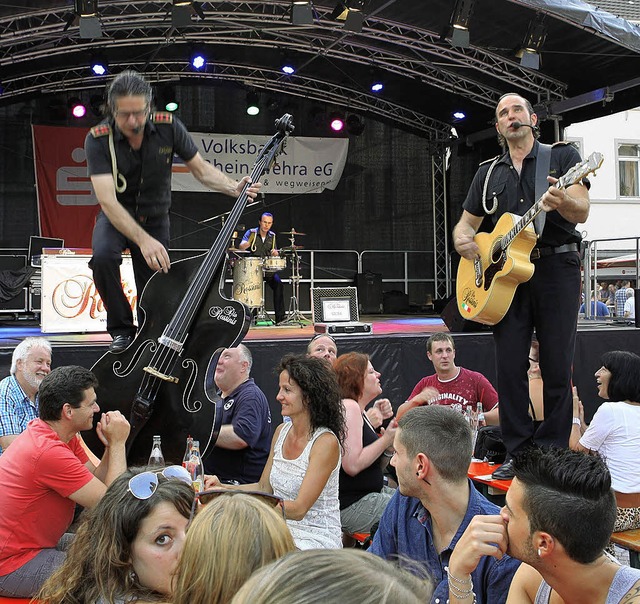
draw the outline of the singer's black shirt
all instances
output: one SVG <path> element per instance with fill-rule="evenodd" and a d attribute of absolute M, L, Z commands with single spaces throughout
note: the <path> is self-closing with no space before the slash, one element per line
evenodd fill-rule
<path fill-rule="evenodd" d="M 85 149 L 90 176 L 95 175 L 112 173 L 112 162 L 109 147 L 109 128 L 112 134 L 118 172 L 122 174 L 128 183 L 124 193 L 117 193 L 117 198 L 130 213 L 135 216 L 155 217 L 168 214 L 171 203 L 171 178 L 173 157 L 175 153 L 184 161 L 189 161 L 197 154 L 197 148 L 186 128 L 178 118 L 169 114 L 152 114 L 146 122 L 142 147 L 137 151 L 133 150 L 124 136 L 114 125 L 113 120 L 106 120 L 90 131 L 85 140 Z"/>
<path fill-rule="evenodd" d="M 508 152 L 501 156 L 491 174 L 487 191 L 486 206 L 491 209 L 494 197 L 498 199 L 498 207 L 496 212 L 490 216 L 494 226 L 502 214 L 508 212 L 522 216 L 535 202 L 535 187 L 536 165 L 539 143 L 535 141 L 533 148 L 523 161 L 521 175 L 514 167 Z M 562 217 L 556 210 L 547 213 L 543 234 L 538 243 L 539 247 L 555 247 L 570 243 L 580 243 L 581 237 L 574 225 Z M 568 170 L 581 161 L 580 155 L 573 145 L 566 143 L 557 143 L 552 146 L 549 175 L 558 178 L 564 175 Z M 462 208 L 475 216 L 486 216 L 481 200 L 485 179 L 492 161 L 481 164 L 473 180 Z M 589 187 L 588 179 L 583 179 L 582 183 Z"/>

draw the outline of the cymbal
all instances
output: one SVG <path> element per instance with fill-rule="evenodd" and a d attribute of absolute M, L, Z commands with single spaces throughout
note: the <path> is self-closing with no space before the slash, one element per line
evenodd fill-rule
<path fill-rule="evenodd" d="M 287 235 L 298 235 L 305 236 L 306 234 L 306 233 L 295 231 L 297 230 L 293 229 L 290 231 L 284 232 L 280 232 L 280 234 Z"/>
<path fill-rule="evenodd" d="M 300 249 L 304 249 L 304 246 L 296 245 L 292 246 L 288 246 L 283 248 L 280 248 L 280 252 L 293 252 Z"/>
<path fill-rule="evenodd" d="M 240 253 L 249 253 L 249 250 L 247 249 L 242 249 L 233 247 L 229 247 L 227 251 L 229 252 Z"/>

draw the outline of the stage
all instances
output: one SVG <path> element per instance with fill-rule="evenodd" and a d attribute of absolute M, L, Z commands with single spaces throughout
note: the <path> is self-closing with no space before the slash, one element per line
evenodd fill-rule
<path fill-rule="evenodd" d="M 336 336 L 340 353 L 358 351 L 369 354 L 376 369 L 381 372 L 383 395 L 391 400 L 394 408 L 404 402 L 417 382 L 426 375 L 433 373 L 433 367 L 426 357 L 426 341 L 431 334 L 440 331 L 449 331 L 440 316 L 418 315 L 372 315 L 361 317 L 361 322 L 372 323 L 373 333 L 369 335 L 352 335 Z M 597 396 L 593 374 L 600 366 L 600 357 L 605 351 L 620 349 L 640 352 L 640 329 L 631 326 L 580 320 L 575 355 L 574 381 L 590 418 L 601 401 Z M 26 336 L 43 336 L 51 342 L 53 349 L 53 366 L 76 364 L 89 367 L 107 351 L 110 339 L 107 333 L 75 334 L 42 334 L 36 321 L 15 320 L 0 323 L 0 378 L 9 374 L 12 350 Z M 314 332 L 313 324 L 302 326 L 290 326 L 252 327 L 243 341 L 252 352 L 254 360 L 252 376 L 266 394 L 271 406 L 274 425 L 280 422 L 279 404 L 276 400 L 278 379 L 275 370 L 280 358 L 287 353 L 303 353 Z M 453 333 L 456 344 L 456 364 L 483 373 L 495 385 L 495 361 L 493 339 L 489 331 Z"/>

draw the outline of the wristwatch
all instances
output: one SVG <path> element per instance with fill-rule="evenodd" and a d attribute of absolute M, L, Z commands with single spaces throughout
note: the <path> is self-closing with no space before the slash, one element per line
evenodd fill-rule
<path fill-rule="evenodd" d="M 578 417 L 573 417 L 572 423 L 577 425 L 580 426 L 582 425 L 581 419 Z"/>

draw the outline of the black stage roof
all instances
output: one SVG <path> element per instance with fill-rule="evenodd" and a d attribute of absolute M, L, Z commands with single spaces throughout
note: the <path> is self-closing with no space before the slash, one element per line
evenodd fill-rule
<path fill-rule="evenodd" d="M 517 91 L 532 99 L 540 114 L 562 116 L 562 125 L 640 106 L 640 31 L 637 26 L 578 0 L 343 0 L 353 7 L 360 7 L 365 18 L 361 32 L 348 31 L 333 17 L 338 0 L 314 0 L 311 25 L 295 25 L 291 22 L 292 0 L 201 1 L 186 9 L 186 26 L 174 21 L 171 0 L 88 1 L 98 5 L 97 20 L 75 17 L 73 0 L 9 0 L 0 6 L 0 105 L 27 102 L 41 95 L 88 91 L 103 92 L 110 75 L 95 78 L 87 67 L 93 53 L 101 53 L 108 61 L 111 75 L 129 67 L 145 73 L 155 83 L 222 85 L 226 83 L 280 95 L 303 97 L 373 117 L 433 140 L 446 139 L 453 123 L 460 136 L 474 138 L 490 126 L 496 101 L 504 92 Z M 522 46 L 531 23 L 543 26 L 546 37 L 539 51 L 540 69 L 523 68 L 514 52 Z M 448 29 L 455 6 L 473 6 L 468 23 L 470 47 L 452 46 Z M 187 64 L 189 50 L 197 46 L 205 48 L 210 58 L 205 73 L 195 73 Z M 295 75 L 285 76 L 278 70 L 286 55 L 298 66 Z M 383 80 L 385 89 L 376 96 L 368 88 L 374 77 Z M 465 111 L 467 118 L 456 123 L 451 116 L 455 110 Z M 101 37 L 90 37 L 92 27 L 99 27 Z"/>

